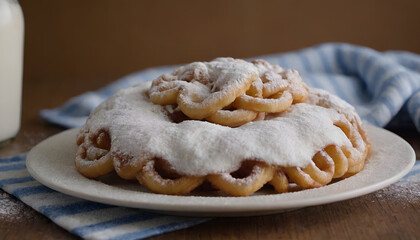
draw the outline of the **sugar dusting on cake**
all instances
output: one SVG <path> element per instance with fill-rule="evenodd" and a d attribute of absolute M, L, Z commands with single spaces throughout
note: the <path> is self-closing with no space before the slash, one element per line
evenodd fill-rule
<path fill-rule="evenodd" d="M 343 119 L 343 115 L 338 113 L 336 109 L 313 105 L 311 101 L 320 101 L 321 95 L 325 98 L 324 94 L 310 94 L 308 103 L 302 103 L 293 105 L 285 112 L 270 117 L 263 121 L 251 122 L 236 128 L 227 127 L 203 121 L 189 120 L 178 123 L 170 122 L 164 107 L 151 103 L 147 95 L 147 91 L 150 87 L 151 82 L 145 82 L 133 87 L 121 90 L 107 101 L 100 105 L 90 117 L 85 126 L 93 132 L 103 129 L 109 129 L 112 140 L 112 146 L 111 151 L 120 152 L 125 152 L 134 156 L 145 155 L 142 153 L 149 153 L 148 155 L 166 159 L 178 173 L 189 175 L 204 175 L 212 173 L 230 172 L 238 169 L 243 160 L 252 159 L 283 166 L 297 166 L 302 167 L 310 163 L 313 155 L 327 145 L 334 144 L 351 146 L 350 141 L 338 127 L 334 126 L 334 122 Z M 350 106 L 343 101 L 339 106 L 343 108 Z"/>

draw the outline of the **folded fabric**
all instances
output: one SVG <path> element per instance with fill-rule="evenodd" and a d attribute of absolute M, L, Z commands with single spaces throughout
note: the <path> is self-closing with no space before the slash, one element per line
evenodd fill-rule
<path fill-rule="evenodd" d="M 340 43 L 328 43 L 298 51 L 288 53 L 260 56 L 252 59 L 262 58 L 273 64 L 278 64 L 283 67 L 297 69 L 301 74 L 305 82 L 311 86 L 325 89 L 339 96 L 354 106 L 363 120 L 377 126 L 384 127 L 392 121 L 392 127 L 406 127 L 414 124 L 420 132 L 420 56 L 412 53 L 399 51 L 378 52 L 369 48 Z M 100 103 L 109 97 L 119 89 L 131 86 L 140 82 L 152 80 L 164 73 L 172 72 L 177 66 L 170 66 L 144 70 L 127 76 L 114 83 L 94 92 L 89 92 L 74 98 L 59 107 L 41 111 L 41 116 L 48 121 L 69 128 L 83 125 L 90 112 Z"/>
<path fill-rule="evenodd" d="M 122 240 L 141 239 L 171 231 L 182 229 L 202 223 L 208 220 L 208 218 L 200 218 L 169 216 L 148 212 L 142 210 L 108 205 L 84 200 L 57 192 L 42 185 L 30 176 L 25 166 L 26 154 L 0 159 L 0 188 L 16 197 L 26 204 L 47 217 L 60 226 L 72 233 L 86 239 L 109 239 Z"/>

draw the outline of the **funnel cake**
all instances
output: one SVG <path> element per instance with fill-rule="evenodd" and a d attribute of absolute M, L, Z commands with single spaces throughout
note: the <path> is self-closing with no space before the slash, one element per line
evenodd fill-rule
<path fill-rule="evenodd" d="M 279 67 L 260 60 L 250 62 L 229 58 L 219 58 L 209 62 L 198 62 L 183 66 L 169 74 L 164 74 L 152 82 L 144 82 L 133 87 L 121 90 L 94 110 L 77 136 L 78 149 L 75 160 L 76 169 L 87 178 L 95 178 L 115 171 L 123 179 L 136 180 L 153 192 L 164 194 L 187 194 L 205 182 L 231 196 L 244 196 L 252 194 L 265 185 L 271 185 L 275 191 L 280 193 L 302 189 L 321 187 L 335 179 L 346 178 L 362 170 L 370 148 L 368 139 L 359 117 L 352 106 L 326 91 L 306 87 L 297 71 Z"/>

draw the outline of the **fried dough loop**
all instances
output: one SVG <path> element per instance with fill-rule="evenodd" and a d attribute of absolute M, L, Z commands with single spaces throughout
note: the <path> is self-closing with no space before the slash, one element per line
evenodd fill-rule
<path fill-rule="evenodd" d="M 170 158 L 165 159 L 160 152 L 154 154 L 150 151 L 126 152 L 116 146 L 113 141 L 120 141 L 127 136 L 119 136 L 109 129 L 101 127 L 89 129 L 87 124 L 81 129 L 77 137 L 78 148 L 75 159 L 76 169 L 83 175 L 89 178 L 96 178 L 114 171 L 123 179 L 136 180 L 151 191 L 160 194 L 181 195 L 189 193 L 204 183 L 210 183 L 214 188 L 231 196 L 246 196 L 254 193 L 266 185 L 271 185 L 275 192 L 280 193 L 295 191 L 293 187 L 297 185 L 299 189 L 306 189 L 322 187 L 337 179 L 347 178 L 361 171 L 370 150 L 368 137 L 357 114 L 335 104 L 335 100 L 330 95 L 318 96 L 324 94 L 307 88 L 297 71 L 270 64 L 263 60 L 256 60 L 250 63 L 232 58 L 219 58 L 208 63 L 197 62 L 180 67 L 171 73 L 162 75 L 153 81 L 149 90 L 143 92 L 147 102 L 159 105 L 166 122 L 170 122 L 172 127 L 180 126 L 182 121 L 191 120 L 202 120 L 236 129 L 252 121 L 266 121 L 268 125 L 273 118 L 279 119 L 295 110 L 298 104 L 308 104 L 327 109 L 336 114 L 327 121 L 328 126 L 344 139 L 340 144 L 328 142 L 323 146 L 312 149 L 308 156 L 312 156 L 304 167 L 293 164 L 276 165 L 267 160 L 253 155 L 237 159 L 239 166 L 236 170 L 207 172 L 203 174 L 183 174 L 175 169 L 175 165 L 171 165 Z M 264 138 L 264 132 L 260 131 L 258 136 L 249 140 L 253 144 L 258 141 L 254 138 Z M 287 137 L 279 131 L 270 134 L 281 137 Z M 215 159 L 208 153 L 206 160 L 211 161 Z M 132 142 L 123 142 L 138 148 Z M 230 153 L 227 145 L 226 155 Z M 198 164 L 193 161 L 186 164 Z M 230 129 L 221 127 L 224 131 Z M 275 151 L 275 157 L 280 156 Z M 162 152 L 171 150 L 161 149 Z M 170 140 L 177 141 L 182 139 Z"/>
<path fill-rule="evenodd" d="M 208 120 L 208 121 L 222 125 L 232 127 L 236 127 L 255 120 L 257 117 L 259 113 L 258 112 L 242 109 L 236 109 L 234 110 L 218 110 L 218 111 L 205 119 Z"/>
<path fill-rule="evenodd" d="M 149 91 L 150 98 L 153 103 L 162 105 L 171 104 L 178 104 L 183 113 L 192 119 L 201 120 L 213 114 L 232 103 L 238 96 L 245 93 L 250 87 L 252 83 L 257 80 L 258 76 L 257 70 L 252 64 L 243 60 L 228 58 L 220 58 L 207 63 L 197 62 L 180 67 L 170 74 L 165 74 L 154 80 Z"/>
<path fill-rule="evenodd" d="M 260 120 L 263 115 L 258 113 L 276 113 L 283 112 L 294 103 L 298 103 L 304 101 L 308 92 L 306 86 L 296 70 L 284 69 L 276 65 L 272 65 L 263 60 L 256 60 L 250 63 L 238 59 L 228 58 L 218 58 L 210 62 L 195 62 L 179 68 L 170 74 L 164 74 L 154 80 L 149 91 L 150 100 L 156 104 L 162 105 L 177 104 L 181 111 L 191 119 L 200 120 L 205 119 L 210 122 L 231 127 L 236 127 L 255 120 Z"/>
<path fill-rule="evenodd" d="M 293 103 L 297 103 L 304 102 L 308 94 L 308 89 L 306 85 L 297 71 L 293 69 L 285 69 L 277 65 L 270 65 L 267 61 L 259 59 L 252 62 L 257 68 L 259 73 L 260 80 L 262 81 L 262 97 L 267 98 L 279 93 L 283 93 L 284 91 L 288 91 L 292 95 Z"/>
<path fill-rule="evenodd" d="M 150 190 L 156 193 L 175 195 L 182 195 L 188 193 L 194 189 L 198 186 L 202 184 L 205 178 L 204 176 L 180 176 L 176 173 L 168 174 L 173 176 L 166 177 L 161 175 L 156 169 L 156 160 L 150 160 L 143 166 L 137 176 L 138 182 L 145 186 Z"/>
<path fill-rule="evenodd" d="M 233 173 L 225 173 L 208 175 L 207 179 L 212 185 L 226 193 L 227 193 L 233 196 L 246 196 L 251 194 L 255 192 L 272 179 L 274 174 L 274 169 L 266 164 L 265 163 L 257 162 L 244 161 L 239 169 Z"/>
<path fill-rule="evenodd" d="M 284 169 L 284 170 L 291 181 L 295 183 L 305 189 L 310 188 L 314 188 L 323 186 L 327 184 L 332 180 L 334 173 L 334 162 L 330 156 L 323 150 L 316 153 L 313 158 L 313 162 L 312 162 L 303 168 L 297 167 L 288 167 Z"/>
<path fill-rule="evenodd" d="M 83 128 L 77 137 L 77 143 L 79 146 L 76 154 L 75 163 L 76 169 L 83 175 L 87 177 L 92 178 L 98 177 L 109 173 L 113 171 L 114 169 L 111 156 L 109 151 L 111 146 L 111 140 L 109 134 L 105 130 L 101 130 L 95 133 L 91 133 Z"/>

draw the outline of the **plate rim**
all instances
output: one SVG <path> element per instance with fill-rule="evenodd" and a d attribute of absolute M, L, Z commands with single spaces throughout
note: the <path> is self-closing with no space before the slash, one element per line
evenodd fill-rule
<path fill-rule="evenodd" d="M 399 142 L 408 149 L 407 155 L 408 163 L 398 173 L 387 179 L 359 188 L 339 193 L 306 199 L 296 199 L 293 201 L 279 203 L 275 201 L 282 194 L 260 195 L 256 195 L 244 197 L 216 197 L 194 196 L 175 196 L 141 192 L 137 192 L 132 194 L 142 195 L 146 197 L 147 201 L 122 201 L 109 196 L 94 196 L 85 192 L 76 191 L 55 183 L 49 177 L 38 174 L 38 170 L 34 163 L 37 155 L 43 148 L 47 148 L 56 138 L 74 134 L 79 128 L 70 129 L 49 137 L 34 147 L 29 153 L 26 161 L 27 169 L 31 176 L 44 185 L 59 192 L 87 200 L 108 204 L 126 207 L 138 208 L 153 211 L 169 213 L 179 215 L 194 215 L 199 214 L 200 216 L 217 215 L 260 215 L 284 211 L 285 210 L 326 204 L 351 199 L 376 191 L 390 185 L 403 177 L 411 170 L 415 163 L 415 153 L 412 147 L 403 139 L 399 136 L 387 130 L 367 124 L 365 124 L 368 131 L 387 135 Z M 79 174 L 80 178 L 97 183 L 100 183 L 95 180 L 85 178 Z M 184 204 L 179 203 L 180 199 L 184 199 L 188 203 Z M 114 186 L 110 186 L 102 183 L 107 188 L 115 188 Z M 316 191 L 320 189 L 311 189 L 303 191 Z M 357 178 L 358 174 L 346 179 Z M 255 204 L 262 200 L 265 204 Z M 199 201 L 204 198 L 208 201 Z M 255 202 L 251 207 L 251 202 Z M 162 198 L 166 199 L 163 203 Z M 295 194 L 293 193 L 284 193 L 287 194 Z"/>

